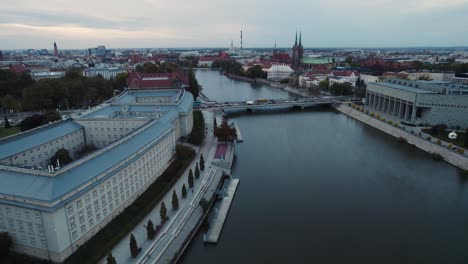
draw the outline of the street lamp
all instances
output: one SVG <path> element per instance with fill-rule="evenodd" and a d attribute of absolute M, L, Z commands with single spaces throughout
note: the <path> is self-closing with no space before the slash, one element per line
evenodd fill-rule
<path fill-rule="evenodd" d="M 451 143 L 453 146 L 452 142 L 453 140 L 457 139 L 457 135 L 454 130 L 453 132 L 452 130 L 452 132 L 448 134 L 448 137 L 451 141 Z"/>

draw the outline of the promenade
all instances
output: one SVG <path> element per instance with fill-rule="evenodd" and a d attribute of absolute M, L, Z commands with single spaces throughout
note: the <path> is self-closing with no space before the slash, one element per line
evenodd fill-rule
<path fill-rule="evenodd" d="M 150 218 L 156 226 L 160 223 L 160 208 L 161 202 L 157 204 L 152 211 L 111 250 L 112 254 L 118 263 L 166 263 L 175 254 L 203 215 L 203 211 L 199 205 L 199 201 L 203 198 L 207 199 L 209 196 L 214 194 L 214 189 L 221 178 L 223 171 L 215 167 L 211 166 L 212 158 L 216 149 L 216 141 L 213 135 L 213 112 L 203 111 L 207 134 L 194 159 L 180 178 L 173 188 L 176 192 L 179 198 L 179 209 L 176 211 L 172 210 L 172 191 L 168 192 L 161 201 L 165 202 L 169 219 L 154 239 L 150 240 L 147 239 L 146 224 Z M 195 179 L 193 189 L 189 188 L 187 180 L 190 169 L 194 170 L 196 164 L 199 160 L 199 158 L 202 153 L 205 159 L 205 169 L 201 174 L 199 179 Z M 135 259 L 131 257 L 129 248 L 130 234 L 133 234 L 141 251 Z M 187 197 L 183 198 L 180 192 L 184 183 L 187 189 Z M 103 258 L 99 263 L 105 264 L 107 259 Z"/>
<path fill-rule="evenodd" d="M 410 133 L 406 131 L 395 127 L 375 118 L 365 114 L 350 107 L 344 104 L 339 105 L 335 108 L 342 113 L 347 115 L 366 124 L 384 132 L 397 138 L 404 138 L 410 144 L 412 144 L 418 148 L 430 154 L 435 153 L 440 154 L 445 161 L 459 168 L 464 170 L 468 170 L 468 158 L 464 155 L 462 155 L 442 146 L 436 144 L 431 141 L 426 140 Z"/>

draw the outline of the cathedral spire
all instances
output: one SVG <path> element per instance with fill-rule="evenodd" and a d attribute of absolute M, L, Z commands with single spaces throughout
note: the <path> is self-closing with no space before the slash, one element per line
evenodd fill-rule
<path fill-rule="evenodd" d="M 302 44 L 301 41 L 301 37 L 302 33 L 300 31 L 299 40 L 299 46 L 303 45 Z"/>
<path fill-rule="evenodd" d="M 297 30 L 296 32 L 295 41 L 295 45 L 297 45 Z"/>

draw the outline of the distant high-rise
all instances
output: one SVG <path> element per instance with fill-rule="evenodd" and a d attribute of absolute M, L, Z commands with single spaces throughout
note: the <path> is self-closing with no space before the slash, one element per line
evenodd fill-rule
<path fill-rule="evenodd" d="M 0 60 L 3 60 L 3 54 L 1 50 L 0 51 Z"/>
<path fill-rule="evenodd" d="M 55 57 L 59 57 L 59 54 L 56 42 L 54 42 L 54 55 Z"/>

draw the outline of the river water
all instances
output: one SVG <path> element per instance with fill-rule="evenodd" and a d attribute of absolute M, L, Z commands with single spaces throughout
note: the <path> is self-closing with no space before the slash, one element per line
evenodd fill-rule
<path fill-rule="evenodd" d="M 233 116 L 242 131 L 244 142 L 237 145 L 233 177 L 240 178 L 240 184 L 219 241 L 218 245 L 204 245 L 202 231 L 197 235 L 183 258 L 182 263 L 387 263 L 468 263 L 468 201 L 467 186 L 454 167 L 446 163 L 433 161 L 428 154 L 404 144 L 398 143 L 394 138 L 343 115 L 330 110 L 317 109 L 304 111 L 257 113 Z M 259 98 L 289 98 L 290 93 L 266 86 L 252 86 L 246 83 L 230 80 L 214 71 L 197 71 L 196 75 L 207 96 L 216 100 L 243 100 Z"/>

